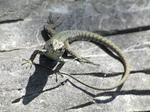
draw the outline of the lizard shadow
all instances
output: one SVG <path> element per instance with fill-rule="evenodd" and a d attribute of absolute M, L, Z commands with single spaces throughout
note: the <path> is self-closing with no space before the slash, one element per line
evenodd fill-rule
<path fill-rule="evenodd" d="M 100 72 L 94 72 L 90 73 L 70 73 L 75 76 L 78 75 L 87 75 L 88 76 L 89 75 L 97 77 L 101 77 L 106 78 L 107 77 L 118 76 L 123 74 L 123 72 L 110 73 Z M 139 73 L 145 73 L 146 75 L 150 75 L 150 69 L 144 69 L 142 70 L 134 70 L 130 71 L 130 74 Z"/>
<path fill-rule="evenodd" d="M 44 90 L 43 89 L 45 86 L 48 80 L 49 75 L 53 74 L 52 73 L 52 71 L 50 70 L 48 70 L 43 67 L 41 67 L 37 64 L 35 64 L 35 70 L 33 74 L 33 75 L 30 76 L 29 79 L 28 83 L 26 87 L 26 91 L 25 95 L 24 95 L 22 103 L 25 105 L 26 105 L 36 98 L 38 96 L 42 93 L 40 92 Z M 40 56 L 40 60 L 39 64 L 48 66 L 48 67 L 52 68 L 57 64 L 54 61 L 50 60 L 46 57 L 42 55 Z"/>
<path fill-rule="evenodd" d="M 132 89 L 134 90 L 123 90 L 119 91 L 121 90 L 117 91 L 119 90 L 115 91 L 111 91 L 103 92 L 96 94 L 94 94 L 90 95 L 94 97 L 93 98 L 91 101 L 86 102 L 82 104 L 77 105 L 66 109 L 67 110 L 74 109 L 78 109 L 82 108 L 95 104 L 103 104 L 111 102 L 117 97 L 123 95 L 140 95 L 144 96 L 146 95 L 150 95 L 150 90 L 146 89 L 148 90 L 136 90 Z M 80 89 L 81 88 L 75 87 L 77 88 L 83 91 L 86 91 L 81 89 Z M 105 99 L 103 98 L 106 97 Z M 74 86 L 76 86 L 75 84 Z M 110 98 L 107 98 L 108 97 Z"/>

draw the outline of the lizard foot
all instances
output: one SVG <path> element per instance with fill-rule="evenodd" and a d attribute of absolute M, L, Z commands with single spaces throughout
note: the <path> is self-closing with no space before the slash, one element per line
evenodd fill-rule
<path fill-rule="evenodd" d="M 63 79 L 63 74 L 62 76 L 61 72 L 54 70 L 53 72 L 56 76 L 56 83 L 58 80 L 58 74 L 59 76 L 60 74 Z M 52 76 L 53 76 L 53 75 L 52 74 Z"/>
<path fill-rule="evenodd" d="M 74 59 L 81 63 L 86 63 L 99 66 L 101 65 L 94 63 L 87 59 L 82 57 L 78 58 L 76 58 Z"/>
<path fill-rule="evenodd" d="M 29 64 L 26 66 L 26 70 L 29 66 L 31 70 L 33 63 L 31 60 L 23 59 L 22 60 L 22 61 L 26 61 L 20 65 L 22 65 Z"/>

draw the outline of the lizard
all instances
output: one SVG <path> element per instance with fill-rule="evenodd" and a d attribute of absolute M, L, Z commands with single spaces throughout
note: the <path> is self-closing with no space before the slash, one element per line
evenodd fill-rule
<path fill-rule="evenodd" d="M 60 73 L 59 71 L 63 66 L 65 64 L 64 60 L 62 56 L 63 55 L 65 51 L 74 57 L 77 61 L 81 62 L 86 63 L 97 65 L 97 64 L 94 63 L 85 58 L 84 58 L 79 55 L 74 51 L 71 49 L 69 43 L 71 43 L 74 41 L 83 40 L 93 42 L 99 44 L 100 44 L 106 47 L 116 54 L 121 60 L 123 64 L 124 68 L 124 74 L 122 78 L 118 83 L 111 87 L 107 87 L 101 88 L 90 86 L 84 83 L 72 76 L 68 74 L 71 77 L 81 83 L 91 88 L 98 90 L 108 90 L 116 88 L 122 85 L 127 79 L 130 73 L 130 66 L 129 62 L 127 58 L 118 46 L 117 46 L 112 42 L 104 37 L 92 32 L 81 30 L 68 30 L 60 32 L 58 32 L 58 33 L 54 30 L 48 25 L 47 24 L 44 28 L 48 34 L 48 35 L 52 36 L 45 44 L 43 48 L 39 50 L 35 50 L 31 56 L 29 60 L 23 59 L 27 62 L 23 63 L 24 64 L 28 63 L 32 65 L 35 58 L 37 54 L 42 54 L 53 60 L 57 61 L 59 63 L 54 70 L 54 73 Z"/>

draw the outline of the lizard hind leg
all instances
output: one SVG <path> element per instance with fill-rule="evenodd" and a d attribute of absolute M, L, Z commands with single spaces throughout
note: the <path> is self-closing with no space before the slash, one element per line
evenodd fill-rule
<path fill-rule="evenodd" d="M 82 57 L 76 53 L 76 52 L 71 49 L 68 41 L 65 42 L 66 50 L 67 52 L 74 57 L 76 58 L 74 59 L 81 63 L 86 63 L 99 66 L 100 65 L 93 62 L 91 62 L 91 61 L 87 59 Z"/>
<path fill-rule="evenodd" d="M 87 59 L 80 56 L 78 57 L 77 57 L 74 59 L 81 63 L 86 63 L 94 65 L 100 66 L 100 65 L 93 62 Z"/>
<path fill-rule="evenodd" d="M 66 43 L 65 41 L 66 50 L 69 54 L 73 56 L 75 59 L 76 60 L 81 63 L 86 63 L 99 66 L 100 65 L 93 62 L 91 62 L 91 61 L 87 59 L 82 57 L 75 52 L 71 49 L 70 48 L 68 41 Z"/>

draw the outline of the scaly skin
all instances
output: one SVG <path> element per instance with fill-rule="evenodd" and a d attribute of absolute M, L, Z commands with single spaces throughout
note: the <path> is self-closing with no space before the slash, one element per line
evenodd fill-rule
<path fill-rule="evenodd" d="M 79 30 L 66 30 L 68 31 L 63 31 L 58 33 L 54 33 L 53 37 L 49 40 L 46 43 L 43 49 L 39 51 L 39 52 L 56 61 L 60 62 L 60 64 L 58 65 L 54 71 L 57 72 L 61 69 L 64 64 L 64 62 L 62 56 L 65 51 L 65 50 L 73 56 L 80 62 L 88 63 L 92 64 L 96 64 L 82 57 L 76 53 L 72 50 L 70 48 L 68 43 L 79 40 L 85 40 L 96 43 L 103 45 L 118 55 L 122 61 L 124 66 L 125 72 L 123 78 L 115 85 L 111 87 L 103 88 L 94 87 L 84 83 L 74 77 L 69 74 L 65 74 L 73 78 L 84 85 L 97 90 L 108 90 L 113 89 L 121 85 L 125 82 L 128 77 L 130 73 L 130 66 L 128 60 L 119 47 L 118 47 L 113 43 L 105 38 L 97 34 L 91 32 Z M 33 53 L 34 55 L 30 57 L 30 62 L 34 62 L 33 61 L 35 57 L 36 53 L 38 53 L 37 50 L 35 54 L 35 52 Z M 50 31 L 51 30 L 47 27 L 45 27 L 45 28 L 49 34 Z"/>

